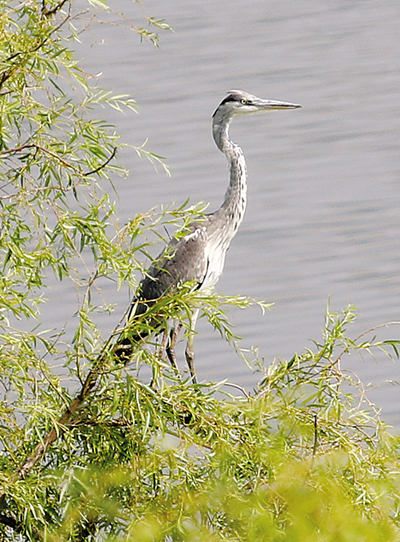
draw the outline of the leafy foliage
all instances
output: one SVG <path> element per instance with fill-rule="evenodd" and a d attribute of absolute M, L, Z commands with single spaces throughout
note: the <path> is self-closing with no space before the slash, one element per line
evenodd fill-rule
<path fill-rule="evenodd" d="M 130 365 L 123 368 L 113 357 L 113 346 L 120 333 L 149 333 L 153 325 L 172 317 L 190 316 L 192 308 L 201 307 L 207 319 L 241 352 L 224 310 L 229 306 L 244 308 L 253 302 L 247 298 L 200 294 L 189 284 L 157 301 L 148 315 L 121 322 L 108 341 L 103 338 L 95 323 L 96 312 L 113 309 L 105 300 L 102 306 L 94 306 L 92 294 L 103 277 L 112 277 L 119 286 L 127 282 L 134 288 L 142 270 L 140 260 L 148 251 L 148 232 L 157 232 L 163 224 L 179 225 L 184 231 L 192 217 L 201 214 L 204 208 L 185 204 L 176 209 L 139 215 L 122 227 L 108 193 L 111 181 L 124 170 L 116 166 L 116 153 L 121 144 L 112 125 L 97 118 L 99 106 L 135 110 L 132 99 L 91 88 L 71 53 L 70 41 L 79 37 L 79 18 L 67 0 L 18 2 L 0 0 L 0 159 L 0 267 L 0 356 L 2 396 L 0 403 L 0 540 L 43 541 L 267 541 L 399 541 L 399 475 L 398 440 L 389 434 L 356 378 L 340 369 L 341 359 L 353 351 L 372 352 L 378 348 L 397 356 L 398 341 L 367 340 L 368 334 L 351 341 L 345 331 L 355 315 L 349 308 L 341 316 L 328 313 L 323 340 L 302 355 L 269 364 L 258 363 L 260 386 L 250 393 L 230 383 L 191 385 L 171 369 L 158 346 L 155 350 L 150 343 L 137 347 Z M 49 332 L 40 327 L 40 305 L 46 302 L 44 291 L 51 273 L 59 280 L 73 282 L 79 292 L 73 339 L 68 342 L 62 329 Z M 165 22 L 149 18 L 150 28 L 132 25 L 142 38 L 158 41 L 157 31 L 169 28 Z M 137 376 L 142 364 L 152 368 L 152 385 Z M 135 152 L 161 164 L 161 158 L 138 146 Z M 90 5 L 107 11 L 107 3 L 91 0 Z"/>

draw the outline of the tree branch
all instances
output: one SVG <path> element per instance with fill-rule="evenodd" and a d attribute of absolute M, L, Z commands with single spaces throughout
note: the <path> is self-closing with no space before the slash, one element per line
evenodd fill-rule
<path fill-rule="evenodd" d="M 39 442 L 32 453 L 14 474 L 10 477 L 10 483 L 13 483 L 20 479 L 24 479 L 32 469 L 43 457 L 49 449 L 53 442 L 57 440 L 66 430 L 70 426 L 75 413 L 79 410 L 82 405 L 91 393 L 97 382 L 101 372 L 103 356 L 98 361 L 95 367 L 91 369 L 85 381 L 79 394 L 70 404 L 59 419 L 56 425 L 47 434 L 44 439 Z M 5 493 L 4 491 L 0 493 L 0 498 L 4 497 Z"/>
<path fill-rule="evenodd" d="M 34 467 L 44 456 L 52 445 L 73 423 L 74 416 L 88 398 L 95 387 L 102 372 L 104 362 L 106 358 L 108 347 L 112 339 L 112 335 L 105 343 L 101 352 L 96 359 L 94 367 L 90 370 L 77 397 L 72 401 L 58 420 L 56 424 L 36 446 L 34 450 L 14 474 L 10 478 L 8 482 L 12 484 L 19 480 L 24 479 Z M 5 498 L 6 492 L 7 491 L 0 491 L 0 500 Z"/>
<path fill-rule="evenodd" d="M 51 9 L 47 9 L 45 4 L 45 0 L 43 0 L 42 3 L 42 15 L 46 17 L 49 17 L 53 15 L 63 7 L 68 0 L 62 0 L 61 2 Z"/>
<path fill-rule="evenodd" d="M 52 34 L 56 32 L 72 17 L 68 14 L 58 25 L 51 29 L 47 36 L 46 36 L 30 49 L 25 51 L 18 51 L 14 53 L 3 62 L 4 64 L 13 60 L 17 57 L 23 55 L 29 55 L 35 52 L 42 48 L 52 35 Z M 3 85 L 12 75 L 17 68 L 19 64 L 15 63 L 8 68 L 3 71 L 0 75 L 0 90 Z"/>
<path fill-rule="evenodd" d="M 117 147 L 114 147 L 112 152 L 109 158 L 108 158 L 101 164 L 96 168 L 87 172 L 82 171 L 65 160 L 57 154 L 35 143 L 25 143 L 17 147 L 10 149 L 5 150 L 0 152 L 0 156 L 11 155 L 17 154 L 22 152 L 26 149 L 30 149 L 33 148 L 56 159 L 64 166 L 68 168 L 73 170 L 78 176 L 85 177 L 92 175 L 97 173 L 108 165 L 115 156 L 117 151 Z"/>
<path fill-rule="evenodd" d="M 109 158 L 103 163 L 100 166 L 95 169 L 85 173 L 82 173 L 82 176 L 89 176 L 99 172 L 102 169 L 108 165 L 115 156 L 117 151 L 117 147 L 114 147 L 113 151 Z"/>

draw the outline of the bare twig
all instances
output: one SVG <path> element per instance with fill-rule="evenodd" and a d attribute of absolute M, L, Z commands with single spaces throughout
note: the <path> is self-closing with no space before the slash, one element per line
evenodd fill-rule
<path fill-rule="evenodd" d="M 35 143 L 26 143 L 16 147 L 9 149 L 5 150 L 0 153 L 0 156 L 11 155 L 20 153 L 27 149 L 33 148 L 56 159 L 66 167 L 73 170 L 76 174 L 82 177 L 86 177 L 97 173 L 108 165 L 115 156 L 117 151 L 115 146 L 110 156 L 101 164 L 96 168 L 87 172 L 83 172 L 78 168 L 74 166 L 65 160 L 57 154 Z"/>
<path fill-rule="evenodd" d="M 358 341 L 359 339 L 368 334 L 378 329 L 391 326 L 394 325 L 400 325 L 400 321 L 392 321 L 386 323 L 375 326 L 363 332 L 355 338 L 354 342 Z"/>
<path fill-rule="evenodd" d="M 45 1 L 46 0 L 43 0 L 42 3 L 42 15 L 46 17 L 49 17 L 53 15 L 63 7 L 67 1 L 69 2 L 69 0 L 63 0 L 61 2 L 51 9 L 46 8 Z"/>
<path fill-rule="evenodd" d="M 374 331 L 382 328 L 386 328 L 390 326 L 396 325 L 400 325 L 400 321 L 392 321 L 386 323 L 375 326 L 363 332 L 356 337 L 353 342 L 355 343 L 361 339 L 363 337 Z M 345 353 L 348 352 L 349 348 L 347 345 L 340 353 L 335 360 L 331 363 L 330 367 L 334 367 L 333 366 L 338 364 Z"/>
<path fill-rule="evenodd" d="M 224 385 L 227 386 L 235 388 L 241 391 L 246 398 L 249 399 L 250 399 L 250 395 L 247 392 L 242 386 L 229 382 L 225 382 Z"/>
<path fill-rule="evenodd" d="M 314 416 L 314 439 L 312 451 L 312 456 L 315 457 L 317 451 L 318 439 L 318 418 L 316 414 Z"/>
<path fill-rule="evenodd" d="M 105 162 L 95 169 L 85 173 L 82 173 L 82 176 L 87 176 L 92 175 L 98 172 L 102 169 L 108 165 L 115 156 L 117 151 L 117 149 L 115 146 L 112 153 L 110 156 Z"/>

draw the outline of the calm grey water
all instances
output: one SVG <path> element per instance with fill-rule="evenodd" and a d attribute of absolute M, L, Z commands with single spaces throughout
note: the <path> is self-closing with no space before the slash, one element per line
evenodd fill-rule
<path fill-rule="evenodd" d="M 148 149 L 165 156 L 173 175 L 169 178 L 129 151 L 120 156 L 120 162 L 130 168 L 130 178 L 115 181 L 120 195 L 118 203 L 123 221 L 158 204 L 182 203 L 189 196 L 192 202 L 209 201 L 211 211 L 221 204 L 227 181 L 225 158 L 216 149 L 210 135 L 211 114 L 228 89 L 239 88 L 263 97 L 300 103 L 304 109 L 236 119 L 230 133 L 246 154 L 249 176 L 249 203 L 245 220 L 228 253 L 224 275 L 217 290 L 228 295 L 242 294 L 274 302 L 274 306 L 263 317 L 257 309 L 230 313 L 245 347 L 256 346 L 268 363 L 275 357 L 288 358 L 320 339 L 328 297 L 333 310 L 339 311 L 348 304 L 356 305 L 359 317 L 349 330 L 353 337 L 369 327 L 399 319 L 400 279 L 399 85 L 400 4 L 398 0 L 374 1 L 310 1 L 204 0 L 200 2 L 149 0 L 143 5 L 147 15 L 166 19 L 176 32 L 161 34 L 160 49 L 139 41 L 137 36 L 119 26 L 95 25 L 78 49 L 84 69 L 94 75 L 102 72 L 98 86 L 134 96 L 140 106 L 138 115 L 104 114 L 114 123 L 125 141 L 138 146 L 149 137 Z M 226 379 L 250 387 L 256 383 L 256 377 L 204 320 L 200 321 L 196 341 L 197 371 L 200 379 L 217 380 Z M 357 373 L 366 385 L 375 386 L 370 395 L 382 408 L 384 419 L 400 428 L 400 388 L 385 382 L 399 380 L 400 362 L 352 356 L 343 365 Z M 142 26 L 141 9 L 131 2 L 119 0 L 109 3 Z M 64 318 L 76 308 L 68 292 L 58 297 L 65 309 Z M 101 326 L 111 330 L 118 318 L 106 314 Z M 128 300 L 126 291 L 116 297 L 122 311 Z M 379 336 L 398 338 L 400 328 L 393 328 Z M 105 295 L 116 296 L 111 284 Z"/>

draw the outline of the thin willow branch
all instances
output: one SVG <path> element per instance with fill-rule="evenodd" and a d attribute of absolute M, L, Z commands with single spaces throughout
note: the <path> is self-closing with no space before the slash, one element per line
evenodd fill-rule
<path fill-rule="evenodd" d="M 12 61 L 19 56 L 30 55 L 36 52 L 43 47 L 53 34 L 62 28 L 67 21 L 71 19 L 71 17 L 69 13 L 58 25 L 51 29 L 47 36 L 40 40 L 35 46 L 30 49 L 26 51 L 18 51 L 14 53 L 4 61 L 4 64 Z M 18 67 L 18 63 L 14 63 L 8 68 L 3 71 L 0 75 L 0 90 L 3 85 L 13 74 Z"/>
<path fill-rule="evenodd" d="M 8 155 L 12 155 L 20 153 L 26 149 L 33 148 L 56 159 L 63 165 L 68 168 L 73 170 L 75 173 L 81 177 L 86 177 L 94 174 L 105 168 L 111 161 L 115 157 L 117 150 L 115 146 L 110 156 L 101 164 L 96 168 L 87 172 L 82 171 L 65 160 L 57 154 L 35 143 L 27 143 L 12 149 L 5 150 L 0 153 L 0 156 Z"/>
<path fill-rule="evenodd" d="M 99 172 L 102 169 L 108 165 L 115 156 L 118 148 L 114 147 L 113 151 L 109 158 L 102 164 L 98 167 L 88 172 L 82 174 L 83 177 L 89 176 Z"/>
<path fill-rule="evenodd" d="M 51 429 L 42 441 L 38 443 L 33 452 L 11 477 L 9 482 L 12 483 L 25 478 L 32 469 L 43 457 L 47 452 L 52 444 L 66 431 L 71 424 L 75 414 L 80 408 L 84 402 L 89 396 L 96 385 L 99 377 L 102 371 L 101 359 L 89 373 L 77 397 L 71 402 L 57 422 L 56 426 Z M 5 495 L 5 491 L 1 491 L 0 498 Z"/>
<path fill-rule="evenodd" d="M 386 323 L 375 326 L 363 332 L 356 337 L 353 342 L 355 343 L 368 334 L 379 329 L 395 325 L 400 325 L 400 321 L 392 321 Z M 349 351 L 349 347 L 347 345 L 340 353 L 337 357 L 330 365 L 330 367 L 337 365 L 340 361 L 343 355 Z"/>
<path fill-rule="evenodd" d="M 53 15 L 61 9 L 66 3 L 70 1 L 71 0 L 62 0 L 61 2 L 51 9 L 46 8 L 45 1 L 46 0 L 42 0 L 42 15 L 46 17 L 49 17 Z"/>

